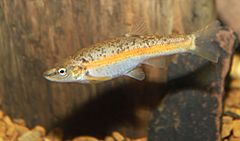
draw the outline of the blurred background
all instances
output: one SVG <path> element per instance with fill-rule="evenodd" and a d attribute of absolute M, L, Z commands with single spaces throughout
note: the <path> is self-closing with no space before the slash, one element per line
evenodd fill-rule
<path fill-rule="evenodd" d="M 87 135 L 102 139 L 114 131 L 118 131 L 132 139 L 139 138 L 154 140 L 162 139 L 164 141 L 194 139 L 199 141 L 206 138 L 198 138 L 191 136 L 184 136 L 185 132 L 194 131 L 192 126 L 183 131 L 175 130 L 179 127 L 184 128 L 189 122 L 184 120 L 195 117 L 183 111 L 200 111 L 203 102 L 207 102 L 201 113 L 197 113 L 196 116 L 206 115 L 206 119 L 198 119 L 200 124 L 196 126 L 196 135 L 205 136 L 198 132 L 204 131 L 209 132 L 207 140 L 221 140 L 221 118 L 224 113 L 223 109 L 224 93 L 224 88 L 229 91 L 233 89 L 238 91 L 239 87 L 240 70 L 239 48 L 235 50 L 235 55 L 231 54 L 238 46 L 236 37 L 223 32 L 221 46 L 229 46 L 229 55 L 223 57 L 218 65 L 214 66 L 201 59 L 190 55 L 168 57 L 168 68 L 162 70 L 151 68 L 145 68 L 147 75 L 147 80 L 140 82 L 127 78 L 121 78 L 103 83 L 86 85 L 67 83 L 53 83 L 46 80 L 42 77 L 42 73 L 47 69 L 80 49 L 102 40 L 120 36 L 131 31 L 131 27 L 138 21 L 145 21 L 147 28 L 147 33 L 165 35 L 173 33 L 181 34 L 195 31 L 218 19 L 225 25 L 231 28 L 229 32 L 233 31 L 240 35 L 240 9 L 239 11 L 240 1 L 236 0 L 147 0 L 61 0 L 31 0 L 27 1 L 11 0 L 0 0 L 0 108 L 13 119 L 23 119 L 24 123 L 20 124 L 34 130 L 36 125 L 40 125 L 44 128 L 37 128 L 45 135 L 58 126 L 62 131 L 57 130 L 57 134 L 63 134 L 60 139 Z M 168 83 L 171 78 L 180 77 L 196 70 L 207 63 L 207 70 L 219 68 L 219 72 L 214 70 L 218 74 L 211 82 L 211 87 L 217 85 L 213 90 L 215 94 L 210 96 L 203 92 L 191 88 L 189 96 L 184 96 L 185 91 L 179 91 L 179 97 L 174 97 L 165 98 L 166 94 L 176 89 L 175 86 L 180 86 L 179 82 L 174 81 L 174 85 Z M 233 127 L 233 121 L 239 119 L 240 113 L 233 112 L 237 115 L 225 114 L 231 121 L 229 129 L 223 138 L 227 140 L 231 138 L 240 138 L 240 136 L 231 137 L 234 128 L 240 128 L 240 125 Z M 167 106 L 162 106 L 163 98 L 173 111 L 162 112 Z M 179 125 L 177 120 L 166 120 L 176 116 L 180 116 L 179 120 L 185 123 Z M 168 131 L 168 124 L 162 127 L 155 125 L 163 123 L 174 123 Z M 232 73 L 228 75 L 232 57 L 234 60 Z M 188 77 L 188 82 L 199 75 L 195 73 Z M 182 105 L 186 100 L 187 104 L 179 110 L 174 107 L 182 107 L 175 104 Z M 13 138 L 13 134 L 9 133 L 8 137 L 4 133 L 3 138 Z M 207 121 L 210 129 L 205 130 L 205 121 Z M 177 136 L 163 139 L 162 133 L 166 136 Z M 7 126 L 15 123 L 11 123 L 0 131 L 8 131 Z M 174 111 L 182 115 L 174 115 Z M 4 123 L 9 120 L 5 116 Z M 156 118 L 163 121 L 158 123 Z M 239 107 L 240 102 L 236 102 Z M 15 134 L 15 138 L 20 136 Z"/>

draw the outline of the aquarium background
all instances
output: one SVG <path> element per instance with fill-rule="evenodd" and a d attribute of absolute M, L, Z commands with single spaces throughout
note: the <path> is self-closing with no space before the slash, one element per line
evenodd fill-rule
<path fill-rule="evenodd" d="M 42 77 L 43 72 L 68 57 L 81 48 L 87 47 L 93 43 L 125 34 L 130 32 L 133 26 L 142 22 L 146 23 L 146 30 L 148 34 L 156 34 L 165 35 L 173 33 L 180 34 L 193 32 L 205 26 L 220 16 L 222 21 L 229 24 L 229 15 L 218 14 L 225 10 L 219 9 L 215 0 L 153 0 L 149 1 L 143 0 L 65 0 L 58 1 L 54 0 L 49 1 L 43 0 L 15 1 L 1 0 L 0 5 L 0 107 L 11 117 L 24 119 L 28 127 L 32 128 L 38 125 L 44 126 L 48 131 L 56 127 L 61 127 L 64 131 L 66 136 L 70 138 L 82 135 L 90 135 L 102 138 L 116 130 L 132 138 L 151 136 L 149 140 L 157 140 L 164 137 L 166 141 L 171 141 L 175 139 L 182 140 L 189 138 L 197 140 L 220 140 L 220 122 L 224 81 L 229 69 L 231 54 L 233 50 L 234 37 L 226 33 L 227 40 L 231 40 L 224 46 L 229 49 L 229 55 L 223 55 L 218 64 L 212 64 L 198 57 L 191 55 L 181 55 L 167 57 L 167 67 L 163 69 L 144 67 L 148 78 L 142 82 L 123 77 L 110 81 L 98 84 L 59 83 L 49 82 Z M 196 90 L 199 80 L 194 78 L 200 78 L 204 85 L 199 85 Z M 206 131 L 209 136 L 196 138 L 196 134 L 204 136 Z M 188 87 L 197 80 L 193 87 Z M 195 125 L 190 123 L 191 119 Z M 192 134 L 187 133 L 194 130 Z"/>

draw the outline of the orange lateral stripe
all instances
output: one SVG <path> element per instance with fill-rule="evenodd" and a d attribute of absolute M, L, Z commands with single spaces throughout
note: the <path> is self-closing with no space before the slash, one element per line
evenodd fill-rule
<path fill-rule="evenodd" d="M 192 45 L 192 41 L 190 40 L 188 40 L 184 42 L 170 44 L 160 45 L 156 45 L 149 48 L 140 48 L 131 50 L 114 55 L 110 56 L 108 56 L 100 60 L 97 60 L 84 64 L 87 68 L 93 68 L 102 66 L 115 63 L 116 62 L 126 59 L 126 58 L 140 56 L 144 55 L 148 55 L 156 53 L 162 53 L 167 52 L 172 50 L 181 49 L 187 49 Z"/>

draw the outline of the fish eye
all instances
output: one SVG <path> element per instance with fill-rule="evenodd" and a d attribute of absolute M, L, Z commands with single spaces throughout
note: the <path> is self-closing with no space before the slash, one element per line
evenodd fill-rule
<path fill-rule="evenodd" d="M 64 68 L 60 68 L 58 71 L 59 74 L 63 76 L 66 74 L 66 69 Z"/>

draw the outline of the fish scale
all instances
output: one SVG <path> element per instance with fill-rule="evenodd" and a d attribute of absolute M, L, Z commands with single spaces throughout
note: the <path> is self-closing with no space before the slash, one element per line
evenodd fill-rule
<path fill-rule="evenodd" d="M 121 53 L 125 51 L 128 51 L 140 48 L 148 48 L 155 45 L 159 45 L 175 43 L 184 41 L 189 39 L 189 37 L 184 37 L 180 35 L 177 37 L 168 38 L 164 37 L 151 35 L 147 36 L 143 36 L 133 35 L 129 37 L 121 37 L 100 43 L 97 44 L 88 48 L 84 49 L 77 53 L 76 54 L 73 58 L 75 61 L 79 61 L 79 63 L 85 63 L 82 60 L 89 62 L 96 60 L 102 59 L 106 57 L 116 55 Z"/>
<path fill-rule="evenodd" d="M 134 35 L 136 36 L 118 38 L 108 42 L 104 42 L 103 44 L 99 44 L 84 54 L 85 53 L 81 54 L 82 57 L 86 57 L 86 58 L 90 55 L 95 56 L 88 62 L 83 64 L 88 70 L 89 75 L 96 77 L 100 77 L 105 76 L 112 78 L 112 77 L 116 77 L 131 70 L 137 66 L 142 62 L 145 60 L 154 56 L 159 56 L 159 52 L 149 52 L 149 53 L 139 50 L 138 52 L 138 49 L 147 49 L 149 50 L 154 47 L 159 46 L 158 48 L 164 47 L 165 46 L 163 45 L 180 43 L 184 41 L 191 41 L 191 40 L 190 36 L 186 36 L 184 39 L 181 35 L 179 38 L 162 38 L 159 36 L 138 36 Z M 108 50 L 115 50 L 114 49 L 118 51 L 112 52 Z M 97 54 L 101 54 L 101 56 L 95 55 Z M 122 59 L 115 59 L 119 57 Z M 181 48 L 177 48 L 178 50 Z"/>

